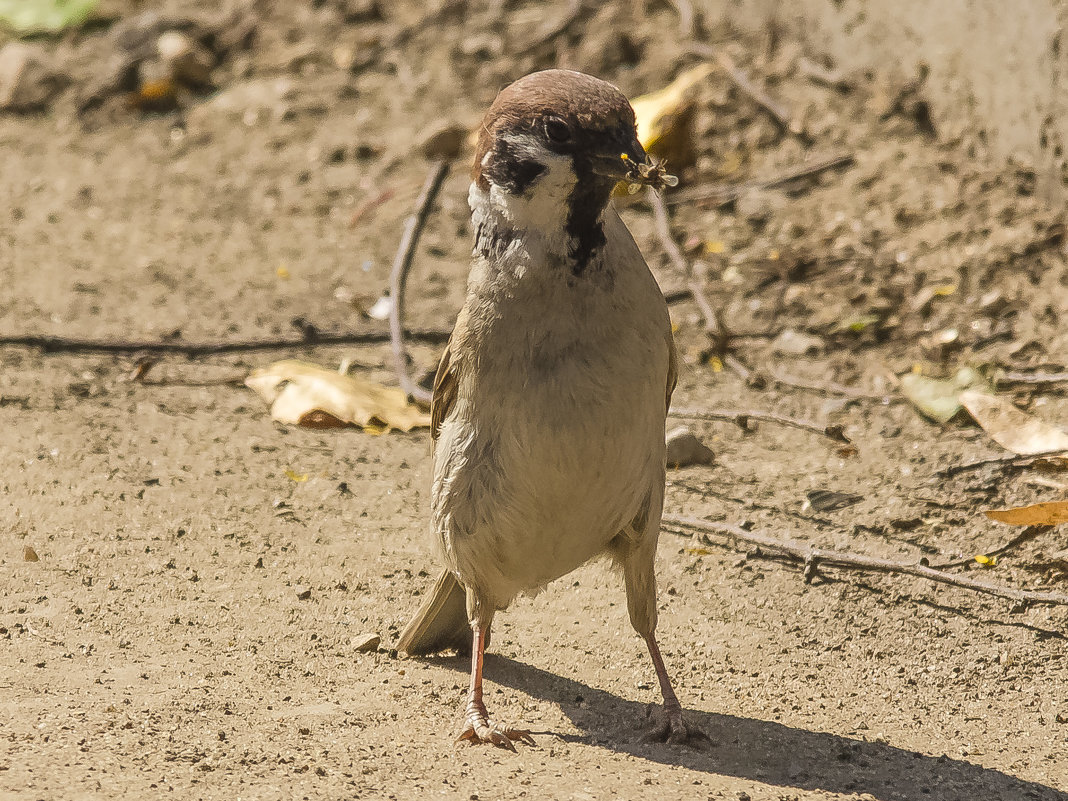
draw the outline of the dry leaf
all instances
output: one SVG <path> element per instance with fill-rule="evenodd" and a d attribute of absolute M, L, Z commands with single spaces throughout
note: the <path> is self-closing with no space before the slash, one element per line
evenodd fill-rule
<path fill-rule="evenodd" d="M 636 116 L 639 141 L 648 152 L 665 160 L 676 170 L 693 164 L 695 160 L 693 126 L 694 105 L 691 89 L 714 72 L 715 66 L 704 62 L 685 71 L 663 89 L 637 97 L 631 103 Z"/>
<path fill-rule="evenodd" d="M 1033 455 L 1064 450 L 1068 450 L 1068 433 L 1034 418 L 1017 408 L 1004 396 L 995 396 L 972 390 L 960 393 L 959 400 L 973 418 L 993 440 L 1006 449 L 1020 455 Z"/>
<path fill-rule="evenodd" d="M 992 557 L 982 554 L 980 554 L 973 557 L 975 562 L 986 567 L 993 567 L 997 565 L 997 557 Z"/>
<path fill-rule="evenodd" d="M 1011 525 L 1026 526 L 1050 526 L 1068 522 L 1068 500 L 1062 501 L 1048 502 L 1002 510 L 986 510 L 985 514 L 991 519 Z"/>
<path fill-rule="evenodd" d="M 410 404 L 405 392 L 297 360 L 284 360 L 253 371 L 244 383 L 261 395 L 271 406 L 271 414 L 274 419 L 284 423 L 323 427 L 330 418 L 344 423 L 381 430 L 395 429 L 405 431 L 430 425 L 430 416 L 417 406 Z"/>

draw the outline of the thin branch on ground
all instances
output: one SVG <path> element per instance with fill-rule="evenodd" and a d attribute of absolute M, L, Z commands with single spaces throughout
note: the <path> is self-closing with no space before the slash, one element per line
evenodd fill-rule
<path fill-rule="evenodd" d="M 936 475 L 943 477 L 951 477 L 962 473 L 969 472 L 991 466 L 1001 468 L 1027 467 L 1043 459 L 1068 457 L 1068 450 L 1063 450 L 1033 455 L 1013 455 L 1001 457 L 996 457 L 979 460 L 974 462 L 951 466 L 938 471 Z"/>
<path fill-rule="evenodd" d="M 797 428 L 823 436 L 841 444 L 851 444 L 851 440 L 845 434 L 842 425 L 831 425 L 823 426 L 807 420 L 789 417 L 766 411 L 678 409 L 674 408 L 669 410 L 669 417 L 702 420 L 727 421 L 734 422 L 747 431 L 750 420 Z"/>
<path fill-rule="evenodd" d="M 762 389 L 766 388 L 766 381 L 763 375 L 756 371 L 752 370 L 739 359 L 730 352 L 724 352 L 722 358 L 724 365 L 735 372 L 743 381 L 749 387 L 755 389 Z"/>
<path fill-rule="evenodd" d="M 1068 372 L 1052 373 L 1040 373 L 1014 372 L 1010 371 L 997 376 L 996 381 L 999 384 L 1009 384 L 1042 385 L 1051 384 L 1068 383 Z"/>
<path fill-rule="evenodd" d="M 137 383 L 147 386 L 193 387 L 229 386 L 237 388 L 246 388 L 245 381 L 247 372 L 240 375 L 226 378 L 206 379 L 167 378 L 147 380 L 138 380 Z"/>
<path fill-rule="evenodd" d="M 691 39 L 697 34 L 697 19 L 693 4 L 688 0 L 670 0 L 671 4 L 674 8 L 679 18 L 679 35 L 680 39 L 685 40 Z"/>
<path fill-rule="evenodd" d="M 349 227 L 354 227 L 370 212 L 393 197 L 396 191 L 394 188 L 388 188 L 378 193 L 376 196 L 366 199 L 359 205 L 350 218 L 349 223 Z"/>
<path fill-rule="evenodd" d="M 984 556 L 991 557 L 1000 556 L 1026 542 L 1051 529 L 1053 526 L 1026 526 L 1018 535 L 993 550 L 981 552 Z M 931 566 L 935 570 L 943 570 L 975 563 L 975 557 L 971 556 Z"/>
<path fill-rule="evenodd" d="M 735 525 L 682 516 L 666 515 L 662 522 L 675 533 L 684 532 L 692 536 L 694 532 L 700 533 L 702 542 L 712 546 L 723 546 L 722 542 L 711 539 L 710 535 L 723 537 L 737 544 L 750 545 L 767 552 L 772 558 L 782 558 L 804 565 L 805 582 L 809 583 L 821 566 L 863 571 L 910 575 L 1014 601 L 1024 605 L 1040 603 L 1062 605 L 1068 605 L 1068 595 L 1007 587 L 936 569 L 921 562 L 907 563 L 849 552 L 816 548 L 797 541 L 776 538 L 757 532 L 752 532 Z"/>
<path fill-rule="evenodd" d="M 340 334 L 324 334 L 320 332 L 301 338 L 277 338 L 245 341 L 215 342 L 96 340 L 51 336 L 26 335 L 0 336 L 0 347 L 21 347 L 38 349 L 45 353 L 76 353 L 87 352 L 110 353 L 166 353 L 190 356 L 200 356 L 227 353 L 304 348 L 311 346 L 319 346 L 384 343 L 390 341 L 390 331 L 373 330 Z M 442 344 L 448 341 L 451 331 L 439 329 L 410 329 L 405 332 L 409 339 L 428 344 Z"/>
<path fill-rule="evenodd" d="M 834 156 L 808 164 L 803 164 L 772 177 L 733 184 L 719 184 L 691 189 L 673 194 L 668 201 L 669 205 L 707 200 L 715 200 L 718 206 L 723 206 L 735 201 L 743 193 L 752 190 L 776 189 L 802 179 L 815 176 L 836 168 L 850 166 L 855 162 L 854 154 L 848 153 Z"/>
<path fill-rule="evenodd" d="M 652 186 L 647 189 L 647 198 L 652 208 L 654 220 L 654 228 L 661 245 L 676 271 L 684 276 L 687 283 L 687 290 L 702 315 L 704 330 L 712 341 L 718 353 L 725 353 L 732 334 L 722 325 L 722 318 L 706 295 L 703 287 L 693 275 L 692 266 L 684 256 L 671 232 L 669 216 L 664 199 Z"/>
<path fill-rule="evenodd" d="M 774 382 L 784 386 L 822 394 L 842 397 L 857 400 L 872 400 L 887 404 L 898 402 L 904 399 L 895 396 L 870 393 L 851 387 L 833 382 L 822 382 L 804 379 L 785 374 L 774 366 L 769 364 L 766 368 L 766 372 Z"/>
<path fill-rule="evenodd" d="M 771 97 L 751 80 L 746 72 L 737 66 L 728 54 L 705 43 L 694 42 L 689 45 L 689 51 L 699 57 L 716 61 L 735 85 L 773 119 L 776 124 L 784 131 L 805 140 L 810 139 L 799 119 L 795 118 L 789 108 L 783 103 Z"/>
<path fill-rule="evenodd" d="M 687 279 L 689 292 L 693 293 L 692 268 L 682 253 L 670 230 L 670 221 L 664 200 L 660 193 L 651 185 L 647 190 L 647 198 L 652 208 L 654 221 L 654 228 L 661 245 L 676 271 L 681 274 Z"/>
<path fill-rule="evenodd" d="M 401 388 L 410 396 L 420 402 L 429 403 L 432 395 L 413 381 L 408 371 L 408 358 L 402 322 L 404 313 L 404 296 L 407 277 L 413 261 L 415 249 L 435 199 L 449 171 L 449 163 L 440 160 L 432 165 L 417 202 L 415 211 L 406 220 L 400 243 L 392 265 L 390 277 L 390 335 L 395 369 Z"/>

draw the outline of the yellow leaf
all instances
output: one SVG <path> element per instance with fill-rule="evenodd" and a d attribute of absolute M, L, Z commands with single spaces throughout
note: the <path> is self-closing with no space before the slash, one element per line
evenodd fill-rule
<path fill-rule="evenodd" d="M 981 554 L 978 555 L 974 556 L 974 561 L 984 566 L 989 567 L 997 566 L 997 558 Z"/>
<path fill-rule="evenodd" d="M 691 93 L 693 88 L 712 73 L 715 68 L 712 64 L 704 63 L 695 66 L 685 71 L 663 89 L 634 98 L 632 104 L 636 116 L 639 140 L 648 152 L 666 160 L 676 169 L 691 165 L 695 158 L 692 126 L 694 107 Z"/>
<path fill-rule="evenodd" d="M 309 474 L 299 474 L 287 468 L 284 472 L 285 476 L 294 482 L 301 483 L 306 482 L 309 478 Z"/>
<path fill-rule="evenodd" d="M 722 371 L 724 366 L 722 360 L 717 356 L 713 356 L 708 359 L 708 364 L 711 368 L 713 372 L 718 373 Z"/>
<path fill-rule="evenodd" d="M 285 280 L 290 277 L 290 273 L 287 267 L 281 264 L 276 270 L 276 274 L 279 279 Z"/>
<path fill-rule="evenodd" d="M 1020 507 L 1001 510 L 986 510 L 985 514 L 991 519 L 1011 525 L 1024 526 L 1050 526 L 1068 522 L 1068 500 L 1041 503 Z"/>
<path fill-rule="evenodd" d="M 686 548 L 685 551 L 690 554 L 699 556 L 710 555 L 714 552 L 706 548 L 694 547 Z"/>
<path fill-rule="evenodd" d="M 956 285 L 950 284 L 946 284 L 934 288 L 933 293 L 936 296 L 948 296 L 954 294 L 957 288 Z"/>
<path fill-rule="evenodd" d="M 245 384 L 258 393 L 271 405 L 271 417 L 280 422 L 318 427 L 337 422 L 360 426 L 373 433 L 395 429 L 403 431 L 430 426 L 430 415 L 409 401 L 405 393 L 398 388 L 390 388 L 354 376 L 346 375 L 309 363 L 296 360 L 284 360 L 253 371 L 245 380 Z"/>
<path fill-rule="evenodd" d="M 722 241 L 716 240 L 712 240 L 704 243 L 704 249 L 707 254 L 712 254 L 714 255 L 723 253 L 726 249 L 725 245 Z"/>

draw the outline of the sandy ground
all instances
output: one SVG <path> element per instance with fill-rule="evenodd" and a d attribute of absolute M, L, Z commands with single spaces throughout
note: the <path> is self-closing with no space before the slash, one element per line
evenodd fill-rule
<path fill-rule="evenodd" d="M 128 379 L 143 355 L 0 350 L 0 797 L 21 799 L 206 798 L 675 798 L 983 801 L 1068 798 L 1068 615 L 1063 607 L 1016 608 L 1012 602 L 907 577 L 826 571 L 808 585 L 795 567 L 665 531 L 660 546 L 661 642 L 688 715 L 711 737 L 705 750 L 643 743 L 642 722 L 659 696 L 649 659 L 628 623 L 620 578 L 595 563 L 499 616 L 486 666 L 488 703 L 502 719 L 534 729 L 537 744 L 516 753 L 454 745 L 468 673 L 464 658 L 400 659 L 391 647 L 436 571 L 427 529 L 430 444 L 427 432 L 382 435 L 282 427 L 240 382 L 250 369 L 290 355 L 330 365 L 351 357 L 362 375 L 392 383 L 387 345 L 165 357 L 142 382 Z M 812 144 L 784 135 L 720 76 L 701 89 L 697 126 L 701 158 L 689 184 L 741 183 L 839 152 L 855 154 L 854 165 L 784 189 L 749 191 L 725 209 L 679 206 L 674 223 L 729 326 L 738 331 L 796 330 L 820 337 L 806 356 L 775 354 L 767 338 L 739 339 L 733 354 L 751 368 L 893 397 L 851 399 L 769 382 L 762 388 L 712 359 L 695 305 L 673 305 L 683 366 L 676 407 L 765 410 L 843 426 L 855 450 L 808 432 L 764 424 L 749 433 L 729 422 L 694 423 L 718 462 L 670 472 L 667 511 L 738 523 L 823 546 L 933 564 L 988 551 L 1017 533 L 982 516 L 983 509 L 1065 497 L 1066 474 L 994 466 L 943 477 L 939 469 L 1005 453 L 972 424 L 931 425 L 897 397 L 894 376 L 914 368 L 939 376 L 964 363 L 1062 371 L 1068 349 L 1068 276 L 1057 216 L 1033 199 L 1028 165 L 986 166 L 980 138 L 934 138 L 892 76 L 857 76 L 848 94 L 815 85 L 797 73 L 798 46 L 737 41 L 707 30 L 807 121 Z M 218 69 L 219 91 L 166 113 L 137 113 L 115 98 L 78 119 L 74 86 L 45 113 L 0 117 L 0 336 L 31 334 L 104 339 L 230 341 L 295 335 L 290 320 L 303 317 L 325 332 L 382 329 L 360 313 L 384 291 L 392 254 L 427 167 L 414 145 L 443 120 L 470 126 L 506 80 L 556 62 L 603 74 L 634 95 L 662 86 L 685 64 L 671 8 L 654 4 L 642 25 L 628 17 L 635 4 L 607 4 L 591 24 L 517 59 L 507 54 L 564 15 L 565 4 L 475 5 L 394 47 L 380 45 L 423 11 L 404 4 L 381 21 L 347 22 L 333 3 L 292 2 L 263 13 L 255 45 Z M 469 249 L 465 169 L 455 168 L 419 248 L 410 299 L 412 325 L 448 329 L 459 305 Z M 1066 591 L 1063 531 L 1049 530 L 1003 556 L 996 567 L 956 570 L 1006 585 Z M 79 81 L 100 71 L 112 52 L 107 25 L 46 44 Z M 637 204 L 624 214 L 665 289 L 684 284 L 657 246 L 648 208 Z M 1020 389 L 1014 397 L 1039 419 L 1068 420 L 1068 399 L 1054 387 Z M 805 500 L 814 489 L 861 495 L 850 508 L 815 511 Z M 375 56 L 355 74 L 334 63 L 339 45 Z M 415 346 L 418 369 L 433 368 L 437 347 Z M 363 633 L 382 636 L 376 653 L 355 651 Z M 166 10 L 204 16 L 214 7 L 187 3 Z M 350 225 L 363 202 L 393 193 Z"/>

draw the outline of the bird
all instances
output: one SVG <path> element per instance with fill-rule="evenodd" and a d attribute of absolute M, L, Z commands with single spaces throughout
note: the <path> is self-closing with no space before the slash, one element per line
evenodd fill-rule
<path fill-rule="evenodd" d="M 666 301 L 639 248 L 610 200 L 619 182 L 652 183 L 663 175 L 639 142 L 634 112 L 624 93 L 611 83 L 577 71 L 551 69 L 523 76 L 500 91 L 479 127 L 469 195 L 474 243 L 465 299 L 434 377 L 430 427 L 434 444 L 430 524 L 445 568 L 399 639 L 398 650 L 414 656 L 450 649 L 471 650 L 471 678 L 460 741 L 492 744 L 515 751 L 515 742 L 534 744 L 530 731 L 501 725 L 489 717 L 482 692 L 483 658 L 494 616 L 521 594 L 532 594 L 597 557 L 607 556 L 621 569 L 630 621 L 647 646 L 665 702 L 648 734 L 666 742 L 688 742 L 700 734 L 684 717 L 655 636 L 658 612 L 654 563 L 665 492 L 665 420 L 677 378 L 677 359 Z"/>

